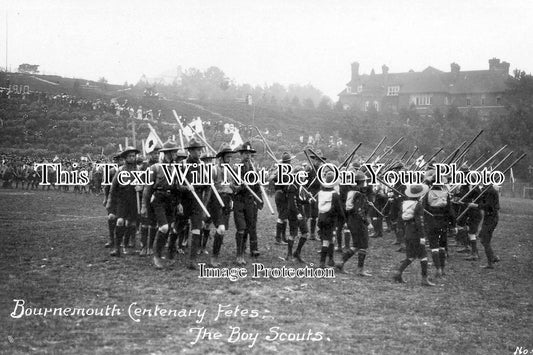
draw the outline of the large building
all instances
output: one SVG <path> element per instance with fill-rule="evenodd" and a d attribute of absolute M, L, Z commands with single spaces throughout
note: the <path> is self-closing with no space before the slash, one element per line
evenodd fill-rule
<path fill-rule="evenodd" d="M 510 64 L 495 58 L 489 60 L 489 70 L 461 71 L 458 64 L 452 62 L 449 73 L 430 67 L 420 72 L 389 73 L 389 69 L 386 65 L 382 65 L 382 73 L 376 74 L 373 69 L 370 74 L 359 74 L 359 63 L 355 62 L 351 65 L 352 73 L 350 81 L 339 95 L 339 100 L 345 109 L 359 109 L 363 111 L 372 110 L 397 112 L 401 108 L 414 108 L 422 114 L 431 114 L 436 108 L 445 109 L 453 105 L 461 110 L 476 109 L 482 117 L 487 115 L 491 112 L 500 112 L 504 109 L 502 98 L 510 78 L 509 73 Z"/>

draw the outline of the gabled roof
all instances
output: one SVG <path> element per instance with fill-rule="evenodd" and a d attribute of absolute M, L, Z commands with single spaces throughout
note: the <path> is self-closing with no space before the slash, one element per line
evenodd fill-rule
<path fill-rule="evenodd" d="M 465 94 L 474 93 L 487 93 L 504 92 L 507 87 L 507 82 L 509 75 L 500 71 L 490 70 L 448 72 L 444 72 L 430 66 L 420 72 L 416 72 L 377 74 L 370 75 L 366 74 L 360 75 L 355 83 L 351 81 L 346 84 L 351 87 L 353 93 L 358 85 L 364 85 L 364 91 L 385 90 L 389 86 L 400 86 L 400 94 L 433 93 Z M 347 94 L 346 88 L 339 95 Z"/>
<path fill-rule="evenodd" d="M 507 88 L 507 81 L 510 77 L 500 72 L 488 70 L 480 70 L 478 71 L 460 71 L 456 76 L 449 72 L 447 77 L 450 94 L 487 93 L 491 93 L 504 92 Z"/>

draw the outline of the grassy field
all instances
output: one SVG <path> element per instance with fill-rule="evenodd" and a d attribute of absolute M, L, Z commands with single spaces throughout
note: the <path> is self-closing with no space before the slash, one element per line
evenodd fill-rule
<path fill-rule="evenodd" d="M 335 279 L 259 279 L 245 278 L 238 281 L 198 279 L 198 273 L 186 270 L 183 258 L 170 269 L 157 272 L 148 259 L 133 255 L 113 259 L 103 247 L 106 240 L 106 220 L 100 197 L 56 192 L 0 190 L 0 351 L 6 354 L 40 353 L 57 354 L 163 354 L 268 353 L 301 354 L 328 353 L 336 354 L 373 353 L 399 354 L 414 353 L 513 354 L 518 347 L 533 350 L 532 261 L 533 200 L 503 199 L 500 223 L 495 233 L 494 248 L 501 260 L 493 271 L 483 270 L 484 254 L 479 262 L 466 261 L 451 248 L 447 278 L 438 280 L 437 288 L 420 287 L 420 266 L 414 262 L 405 273 L 406 285 L 393 284 L 390 279 L 392 271 L 403 257 L 390 243 L 393 238 L 391 233 L 380 239 L 372 239 L 367 264 L 374 277 L 368 278 L 337 274 Z M 26 308 L 82 307 L 88 310 L 115 306 L 122 314 L 113 316 L 24 316 L 16 319 L 9 315 L 15 311 L 15 299 L 24 299 Z M 259 220 L 260 261 L 267 266 L 282 266 L 285 248 L 273 243 L 275 218 L 262 210 Z M 154 316 L 129 317 L 127 308 L 154 310 L 156 306 L 168 309 L 205 312 L 202 319 L 195 314 L 182 317 Z M 234 231 L 232 226 L 222 250 L 223 260 L 229 265 L 233 259 Z M 308 242 L 304 249 L 304 259 L 318 262 L 319 242 Z M 210 338 L 195 342 L 199 326 L 210 332 Z M 355 271 L 354 257 L 346 267 L 348 271 Z M 219 308 L 232 311 L 219 316 Z M 235 334 L 237 326 L 241 336 L 237 339 Z"/>

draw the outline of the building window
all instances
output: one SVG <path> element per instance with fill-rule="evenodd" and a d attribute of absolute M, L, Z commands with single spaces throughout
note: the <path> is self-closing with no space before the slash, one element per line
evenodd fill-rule
<path fill-rule="evenodd" d="M 466 105 L 469 106 L 471 105 L 471 99 L 470 98 L 466 98 Z"/>
<path fill-rule="evenodd" d="M 365 104 L 365 111 L 368 111 L 370 106 L 370 102 L 368 101 L 366 101 Z"/>
<path fill-rule="evenodd" d="M 361 84 L 357 86 L 357 92 L 359 93 L 363 91 L 363 84 L 362 86 Z"/>
<path fill-rule="evenodd" d="M 346 93 L 350 94 L 351 92 L 351 86 L 347 86 L 346 89 Z"/>
<path fill-rule="evenodd" d="M 387 96 L 398 96 L 399 94 L 400 87 L 398 86 L 388 86 L 387 92 Z"/>
<path fill-rule="evenodd" d="M 432 96 L 430 95 L 419 95 L 411 97 L 411 102 L 415 104 L 417 106 L 424 106 L 431 105 L 432 103 Z"/>
<path fill-rule="evenodd" d="M 482 96 L 481 99 L 481 103 L 480 101 L 482 107 L 483 106 L 485 105 L 485 96 Z"/>
<path fill-rule="evenodd" d="M 496 103 L 497 105 L 501 105 L 501 97 L 497 97 L 496 99 Z"/>
<path fill-rule="evenodd" d="M 449 97 L 447 95 L 445 98 L 445 105 L 449 105 L 450 103 Z"/>
<path fill-rule="evenodd" d="M 373 104 L 375 110 L 378 111 L 379 111 L 379 103 L 378 101 L 374 101 Z"/>

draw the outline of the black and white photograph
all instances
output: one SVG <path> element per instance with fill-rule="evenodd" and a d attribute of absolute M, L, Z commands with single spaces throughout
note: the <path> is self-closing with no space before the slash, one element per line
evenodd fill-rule
<path fill-rule="evenodd" d="M 533 3 L 526 0 L 495 1 L 347 0 L 174 0 L 132 1 L 0 0 L 0 354 L 533 354 L 533 42 L 526 37 L 533 32 Z"/>

